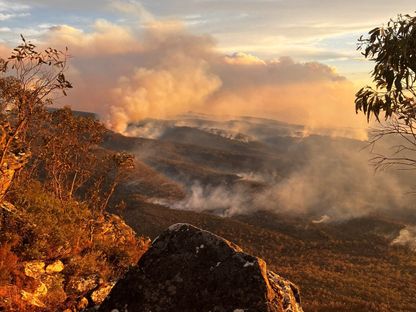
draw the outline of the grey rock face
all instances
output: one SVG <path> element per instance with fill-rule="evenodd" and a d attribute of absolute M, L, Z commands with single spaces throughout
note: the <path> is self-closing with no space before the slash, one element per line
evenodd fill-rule
<path fill-rule="evenodd" d="M 100 311 L 135 311 L 156 312 L 160 311 L 237 312 L 247 311 L 288 312 L 301 312 L 299 290 L 295 285 L 272 272 L 267 271 L 266 265 L 263 260 L 244 253 L 239 247 L 228 241 L 209 232 L 199 229 L 187 224 L 178 224 L 171 227 L 160 235 L 140 260 L 137 266 L 130 270 L 124 279 L 118 282 L 100 308 Z"/>

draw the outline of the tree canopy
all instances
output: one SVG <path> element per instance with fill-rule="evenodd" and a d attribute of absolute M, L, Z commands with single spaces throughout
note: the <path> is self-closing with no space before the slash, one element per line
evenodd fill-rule
<path fill-rule="evenodd" d="M 362 111 L 366 116 L 369 121 L 372 114 L 379 120 L 380 113 L 383 112 L 386 120 L 394 115 L 399 119 L 404 120 L 406 124 L 412 123 L 415 119 L 415 104 L 416 92 L 415 88 L 416 76 L 416 18 L 409 15 L 399 15 L 397 19 L 393 19 L 388 22 L 386 26 L 375 28 L 369 32 L 367 37 L 362 36 L 359 40 L 359 49 L 366 58 L 375 63 L 372 73 L 374 87 L 368 86 L 360 90 L 356 95 L 356 111 Z"/>
<path fill-rule="evenodd" d="M 416 113 L 416 17 L 409 15 L 400 15 L 395 19 L 391 19 L 385 26 L 372 29 L 366 37 L 361 36 L 358 41 L 358 48 L 366 58 L 375 64 L 371 74 L 373 81 L 373 86 L 366 86 L 357 92 L 355 103 L 357 113 L 361 111 L 366 115 L 368 123 L 373 115 L 380 125 L 370 131 L 370 144 L 374 147 L 375 143 L 386 138 L 390 138 L 389 145 L 393 144 L 393 153 L 388 155 L 386 153 L 376 154 L 372 161 L 376 168 L 385 168 L 393 166 L 408 170 L 414 170 L 416 166 L 416 133 L 415 129 Z M 384 121 L 379 119 L 384 113 Z"/>

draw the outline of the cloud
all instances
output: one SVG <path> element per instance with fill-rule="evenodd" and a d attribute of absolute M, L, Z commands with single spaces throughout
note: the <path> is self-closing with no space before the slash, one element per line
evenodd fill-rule
<path fill-rule="evenodd" d="M 16 2 L 1 0 L 0 3 L 0 11 L 3 12 L 12 12 L 27 11 L 30 7 L 29 5 L 21 4 L 20 4 L 17 2 Z"/>
<path fill-rule="evenodd" d="M 237 52 L 229 56 L 225 56 L 224 60 L 227 64 L 242 65 L 266 65 L 265 61 L 253 55 L 242 52 Z"/>
<path fill-rule="evenodd" d="M 77 109 L 97 112 L 108 126 L 123 133 L 130 124 L 145 118 L 168 118 L 191 110 L 213 114 L 244 115 L 273 118 L 293 123 L 304 124 L 311 128 L 320 127 L 348 127 L 365 128 L 365 120 L 355 116 L 353 104 L 355 90 L 352 84 L 329 66 L 315 62 L 296 63 L 291 57 L 281 57 L 277 59 L 263 59 L 254 55 L 241 52 L 225 55 L 219 51 L 212 36 L 192 34 L 183 23 L 173 20 L 153 20 L 150 16 L 147 21 L 122 26 L 103 19 L 96 20 L 87 31 L 68 25 L 59 25 L 41 30 L 45 32 L 39 39 L 43 46 L 49 45 L 61 48 L 68 46 L 72 57 L 69 77 L 73 82 L 75 88 L 61 104 L 68 104 Z M 140 14 L 147 14 L 140 4 L 133 1 L 116 5 L 118 9 L 125 10 L 136 8 Z"/>
<path fill-rule="evenodd" d="M 109 6 L 123 13 L 130 15 L 136 15 L 143 23 L 155 22 L 155 18 L 150 12 L 146 10 L 142 4 L 138 1 L 130 0 L 126 2 L 121 1 L 111 2 Z"/>
<path fill-rule="evenodd" d="M 105 55 L 121 55 L 133 52 L 139 51 L 141 46 L 134 34 L 130 29 L 109 22 L 105 20 L 98 20 L 92 25 L 93 31 L 89 33 L 77 28 L 67 25 L 62 25 L 50 27 L 50 31 L 48 32 L 43 40 L 48 44 L 54 44 L 60 46 L 66 46 L 71 47 L 71 51 L 75 52 L 75 57 L 79 57 L 83 58 L 88 57 L 101 57 Z"/>
<path fill-rule="evenodd" d="M 305 124 L 311 127 L 364 127 L 364 120 L 355 117 L 353 102 L 355 91 L 351 83 L 341 76 L 332 68 L 316 62 L 299 63 L 287 56 L 276 60 L 264 60 L 250 54 L 238 52 L 227 56 L 219 52 L 212 37 L 192 34 L 180 23 L 172 20 L 151 22 L 133 27 L 123 27 L 104 20 L 97 20 L 89 32 L 65 25 L 53 27 L 43 40 L 52 45 L 69 46 L 72 56 L 72 76 L 76 89 L 66 101 L 78 109 L 86 109 L 98 112 L 113 129 L 123 132 L 129 124 L 144 118 L 165 118 L 191 110 L 215 114 L 250 115 L 261 117 L 271 117 L 289 122 Z"/>
<path fill-rule="evenodd" d="M 138 17 L 143 22 L 161 19 L 182 19 L 195 33 L 210 33 L 217 39 L 222 49 L 228 53 L 238 51 L 251 52 L 266 58 L 289 54 L 296 55 L 302 60 L 321 59 L 329 62 L 333 60 L 325 58 L 328 54 L 338 53 L 350 60 L 359 55 L 347 45 L 354 44 L 358 36 L 372 28 L 385 22 L 399 13 L 411 13 L 415 10 L 413 0 L 398 0 L 393 2 L 389 0 L 369 1 L 364 2 L 356 0 L 348 1 L 334 1 L 326 0 L 318 2 L 307 0 L 289 1 L 249 0 L 245 1 L 191 0 L 172 0 L 168 1 L 152 0 L 95 0 L 85 1 L 75 0 L 71 1 L 55 0 L 19 0 L 15 2 L 6 2 L 18 6 L 29 6 L 34 10 L 35 18 L 44 21 L 44 14 L 38 13 L 48 11 L 51 20 L 68 21 L 67 16 L 76 16 L 76 22 L 85 25 L 85 21 L 101 16 L 110 20 L 130 24 Z M 333 37 L 341 39 L 338 44 L 332 42 Z"/>
<path fill-rule="evenodd" d="M 222 48 L 228 52 L 239 50 L 247 52 L 254 52 L 263 56 L 280 55 L 287 52 L 288 46 L 292 54 L 294 50 L 313 51 L 318 47 L 337 51 L 341 48 L 346 49 L 346 42 L 355 43 L 358 36 L 400 13 L 414 13 L 414 2 L 410 0 L 400 0 L 392 2 L 388 0 L 372 1 L 363 2 L 358 0 L 346 1 L 335 0 L 337 1 L 326 0 L 317 2 L 308 0 L 288 1 L 259 1 L 255 0 L 241 1 L 236 0 L 226 1 L 210 0 L 206 1 L 190 0 L 173 0 L 163 4 L 159 1 L 149 0 L 143 0 L 142 3 L 149 9 L 156 12 L 158 16 L 175 16 L 183 20 L 188 15 L 200 14 L 203 22 L 192 25 L 193 29 L 199 32 L 209 32 L 217 38 Z M 326 39 L 347 35 L 351 36 L 336 46 L 329 46 Z M 350 58 L 356 56 L 353 49 L 347 51 Z"/>
<path fill-rule="evenodd" d="M 28 11 L 30 7 L 27 5 L 17 3 L 8 1 L 1 0 L 0 3 L 0 21 L 4 21 L 20 17 L 24 17 L 30 15 Z"/>
<path fill-rule="evenodd" d="M 1 13 L 0 11 L 0 21 L 3 21 L 19 17 L 24 17 L 29 15 L 29 13 Z"/>

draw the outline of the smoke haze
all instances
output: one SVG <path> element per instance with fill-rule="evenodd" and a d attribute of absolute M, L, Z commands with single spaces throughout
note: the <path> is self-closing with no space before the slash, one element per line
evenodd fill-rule
<path fill-rule="evenodd" d="M 307 135 L 303 127 L 264 119 L 246 118 L 219 121 L 206 115 L 167 121 L 148 120 L 128 129 L 133 136 L 149 136 L 153 139 L 200 147 L 196 153 L 190 150 L 180 155 L 165 155 L 169 158 L 179 159 L 191 166 L 201 166 L 214 171 L 212 178 L 180 177 L 179 181 L 186 186 L 188 196 L 182 201 L 174 203 L 167 203 L 171 208 L 198 211 L 211 211 L 224 216 L 231 216 L 265 210 L 286 215 L 302 215 L 317 221 L 325 217 L 322 222 L 337 221 L 377 214 L 400 216 L 410 215 L 414 208 L 413 195 L 409 194 L 414 186 L 411 172 L 389 170 L 376 172 L 369 160 L 372 156 L 366 142 L 346 138 L 312 134 Z M 157 150 L 147 151 L 141 147 L 137 157 L 144 155 L 154 163 L 154 158 L 160 158 L 162 153 Z M 256 160 L 233 160 L 236 152 L 239 158 L 254 153 Z M 377 150 L 388 150 L 392 142 L 381 142 Z M 227 178 L 215 174 L 220 173 L 234 176 L 233 182 L 228 182 Z M 197 154 L 208 149 L 206 156 Z M 227 136 L 227 130 L 233 131 Z M 221 157 L 221 152 L 228 156 Z"/>
<path fill-rule="evenodd" d="M 239 171 L 234 173 L 247 180 L 255 176 L 255 182 L 267 181 L 267 187 L 248 199 L 241 188 L 204 187 L 197 183 L 190 186 L 190 196 L 181 204 L 185 209 L 215 210 L 220 203 L 232 208 L 225 213 L 231 215 L 263 209 L 279 212 L 289 212 L 318 215 L 326 215 L 332 220 L 361 216 L 377 211 L 389 211 L 393 209 L 408 209 L 410 199 L 404 195 L 406 183 L 399 179 L 397 175 L 385 172 L 375 176 L 372 168 L 368 164 L 368 154 L 360 152 L 361 146 L 351 145 L 345 141 L 315 141 L 310 134 L 323 133 L 330 136 L 340 136 L 356 138 L 361 140 L 367 137 L 365 118 L 355 115 L 353 102 L 355 90 L 353 84 L 328 66 L 317 62 L 299 63 L 289 56 L 266 60 L 247 53 L 237 51 L 230 55 L 223 55 L 216 46 L 214 37 L 191 34 L 181 22 L 169 20 L 159 21 L 139 8 L 135 14 L 142 20 L 135 25 L 121 26 L 105 20 L 97 20 L 88 32 L 66 25 L 53 26 L 43 35 L 42 40 L 45 44 L 62 48 L 68 45 L 72 55 L 71 66 L 68 76 L 75 86 L 69 97 L 62 100 L 62 105 L 69 104 L 75 109 L 96 112 L 111 129 L 121 133 L 136 135 L 133 125 L 147 118 L 167 119 L 191 111 L 222 116 L 249 116 L 271 118 L 305 126 L 300 128 L 288 127 L 288 136 L 304 137 L 304 141 L 291 145 L 285 154 L 292 164 L 289 172 L 279 175 L 279 179 L 272 179 L 263 172 Z M 163 128 L 152 126 L 142 129 L 141 135 L 157 138 L 164 132 Z M 238 132 L 262 140 L 260 133 L 248 133 L 242 124 L 235 123 L 226 130 Z M 129 7 L 117 7 L 122 11 L 130 11 Z M 6 53 L 3 45 L 0 53 Z"/>
<path fill-rule="evenodd" d="M 316 62 L 299 63 L 288 57 L 264 60 L 252 55 L 238 51 L 232 55 L 223 55 L 216 47 L 214 37 L 191 34 L 179 21 L 158 21 L 138 7 L 137 16 L 142 20 L 135 25 L 121 26 L 105 20 L 97 20 L 88 32 L 66 25 L 53 26 L 43 35 L 42 40 L 45 44 L 62 48 L 68 45 L 72 56 L 69 77 L 74 83 L 74 89 L 62 103 L 79 110 L 88 110 L 98 113 L 110 128 L 123 133 L 129 125 L 145 118 L 168 118 L 191 110 L 213 114 L 246 115 L 273 118 L 314 128 L 318 126 L 335 128 L 348 127 L 359 129 L 365 128 L 365 120 L 356 116 L 352 105 L 355 91 L 352 83 L 337 74 L 334 69 Z M 122 11 L 129 8 L 116 8 Z"/>
<path fill-rule="evenodd" d="M 416 227 L 412 226 L 408 226 L 406 227 L 400 231 L 399 235 L 392 241 L 392 245 L 399 245 L 406 246 L 412 250 L 416 251 Z"/>

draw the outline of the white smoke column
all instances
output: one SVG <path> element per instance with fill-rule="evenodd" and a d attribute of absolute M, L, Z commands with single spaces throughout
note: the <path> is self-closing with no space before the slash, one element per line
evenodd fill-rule
<path fill-rule="evenodd" d="M 133 10 L 129 7 L 115 6 L 118 10 L 139 16 L 142 23 L 121 26 L 101 19 L 92 24 L 88 31 L 76 28 L 70 25 L 59 25 L 50 29 L 42 38 L 45 45 L 61 48 L 68 46 L 73 57 L 68 78 L 73 82 L 74 88 L 60 104 L 71 106 L 75 109 L 96 112 L 113 130 L 124 132 L 129 124 L 133 124 L 145 118 L 166 118 L 191 111 L 217 115 L 265 117 L 305 125 L 313 129 L 325 127 L 362 129 L 366 127 L 365 118 L 356 117 L 353 105 L 355 90 L 353 84 L 325 64 L 313 63 L 299 63 L 288 57 L 282 57 L 277 60 L 264 60 L 252 55 L 240 53 L 225 56 L 216 47 L 214 39 L 209 36 L 192 34 L 178 21 L 157 21 L 140 6 Z M 362 132 L 351 136 L 363 138 Z"/>
<path fill-rule="evenodd" d="M 212 210 L 219 210 L 215 212 L 220 211 L 220 215 L 227 217 L 244 213 L 245 209 L 244 201 L 244 195 L 237 190 L 229 191 L 222 187 L 203 187 L 198 183 L 194 183 L 190 188 L 190 194 L 182 201 L 174 204 L 171 208 L 181 210 L 187 210 L 201 212 Z"/>
<path fill-rule="evenodd" d="M 312 220 L 313 225 L 314 224 L 317 224 L 326 223 L 330 221 L 332 219 L 327 215 L 323 215 L 322 217 L 316 220 Z"/>
<path fill-rule="evenodd" d="M 408 226 L 406 227 L 400 231 L 399 236 L 394 239 L 391 244 L 394 245 L 400 245 L 409 247 L 411 250 L 416 251 L 416 227 Z"/>
<path fill-rule="evenodd" d="M 136 122 L 144 118 L 165 118 L 170 115 L 175 115 L 192 109 L 196 109 L 205 103 L 205 99 L 221 87 L 221 79 L 210 72 L 209 64 L 204 54 L 199 51 L 192 52 L 188 50 L 190 37 L 186 36 L 184 41 L 180 38 L 181 31 L 180 27 L 161 25 L 156 25 L 149 30 L 146 43 L 147 49 L 155 51 L 154 56 L 156 62 L 153 66 L 137 68 L 130 77 L 124 76 L 119 79 L 118 85 L 112 92 L 113 101 L 107 118 L 108 125 L 113 129 L 119 132 L 124 132 L 130 122 Z M 209 42 L 201 42 L 203 52 L 205 44 L 209 46 Z M 201 47 L 192 47 L 198 51 Z M 179 36 L 175 41 L 175 33 Z"/>

